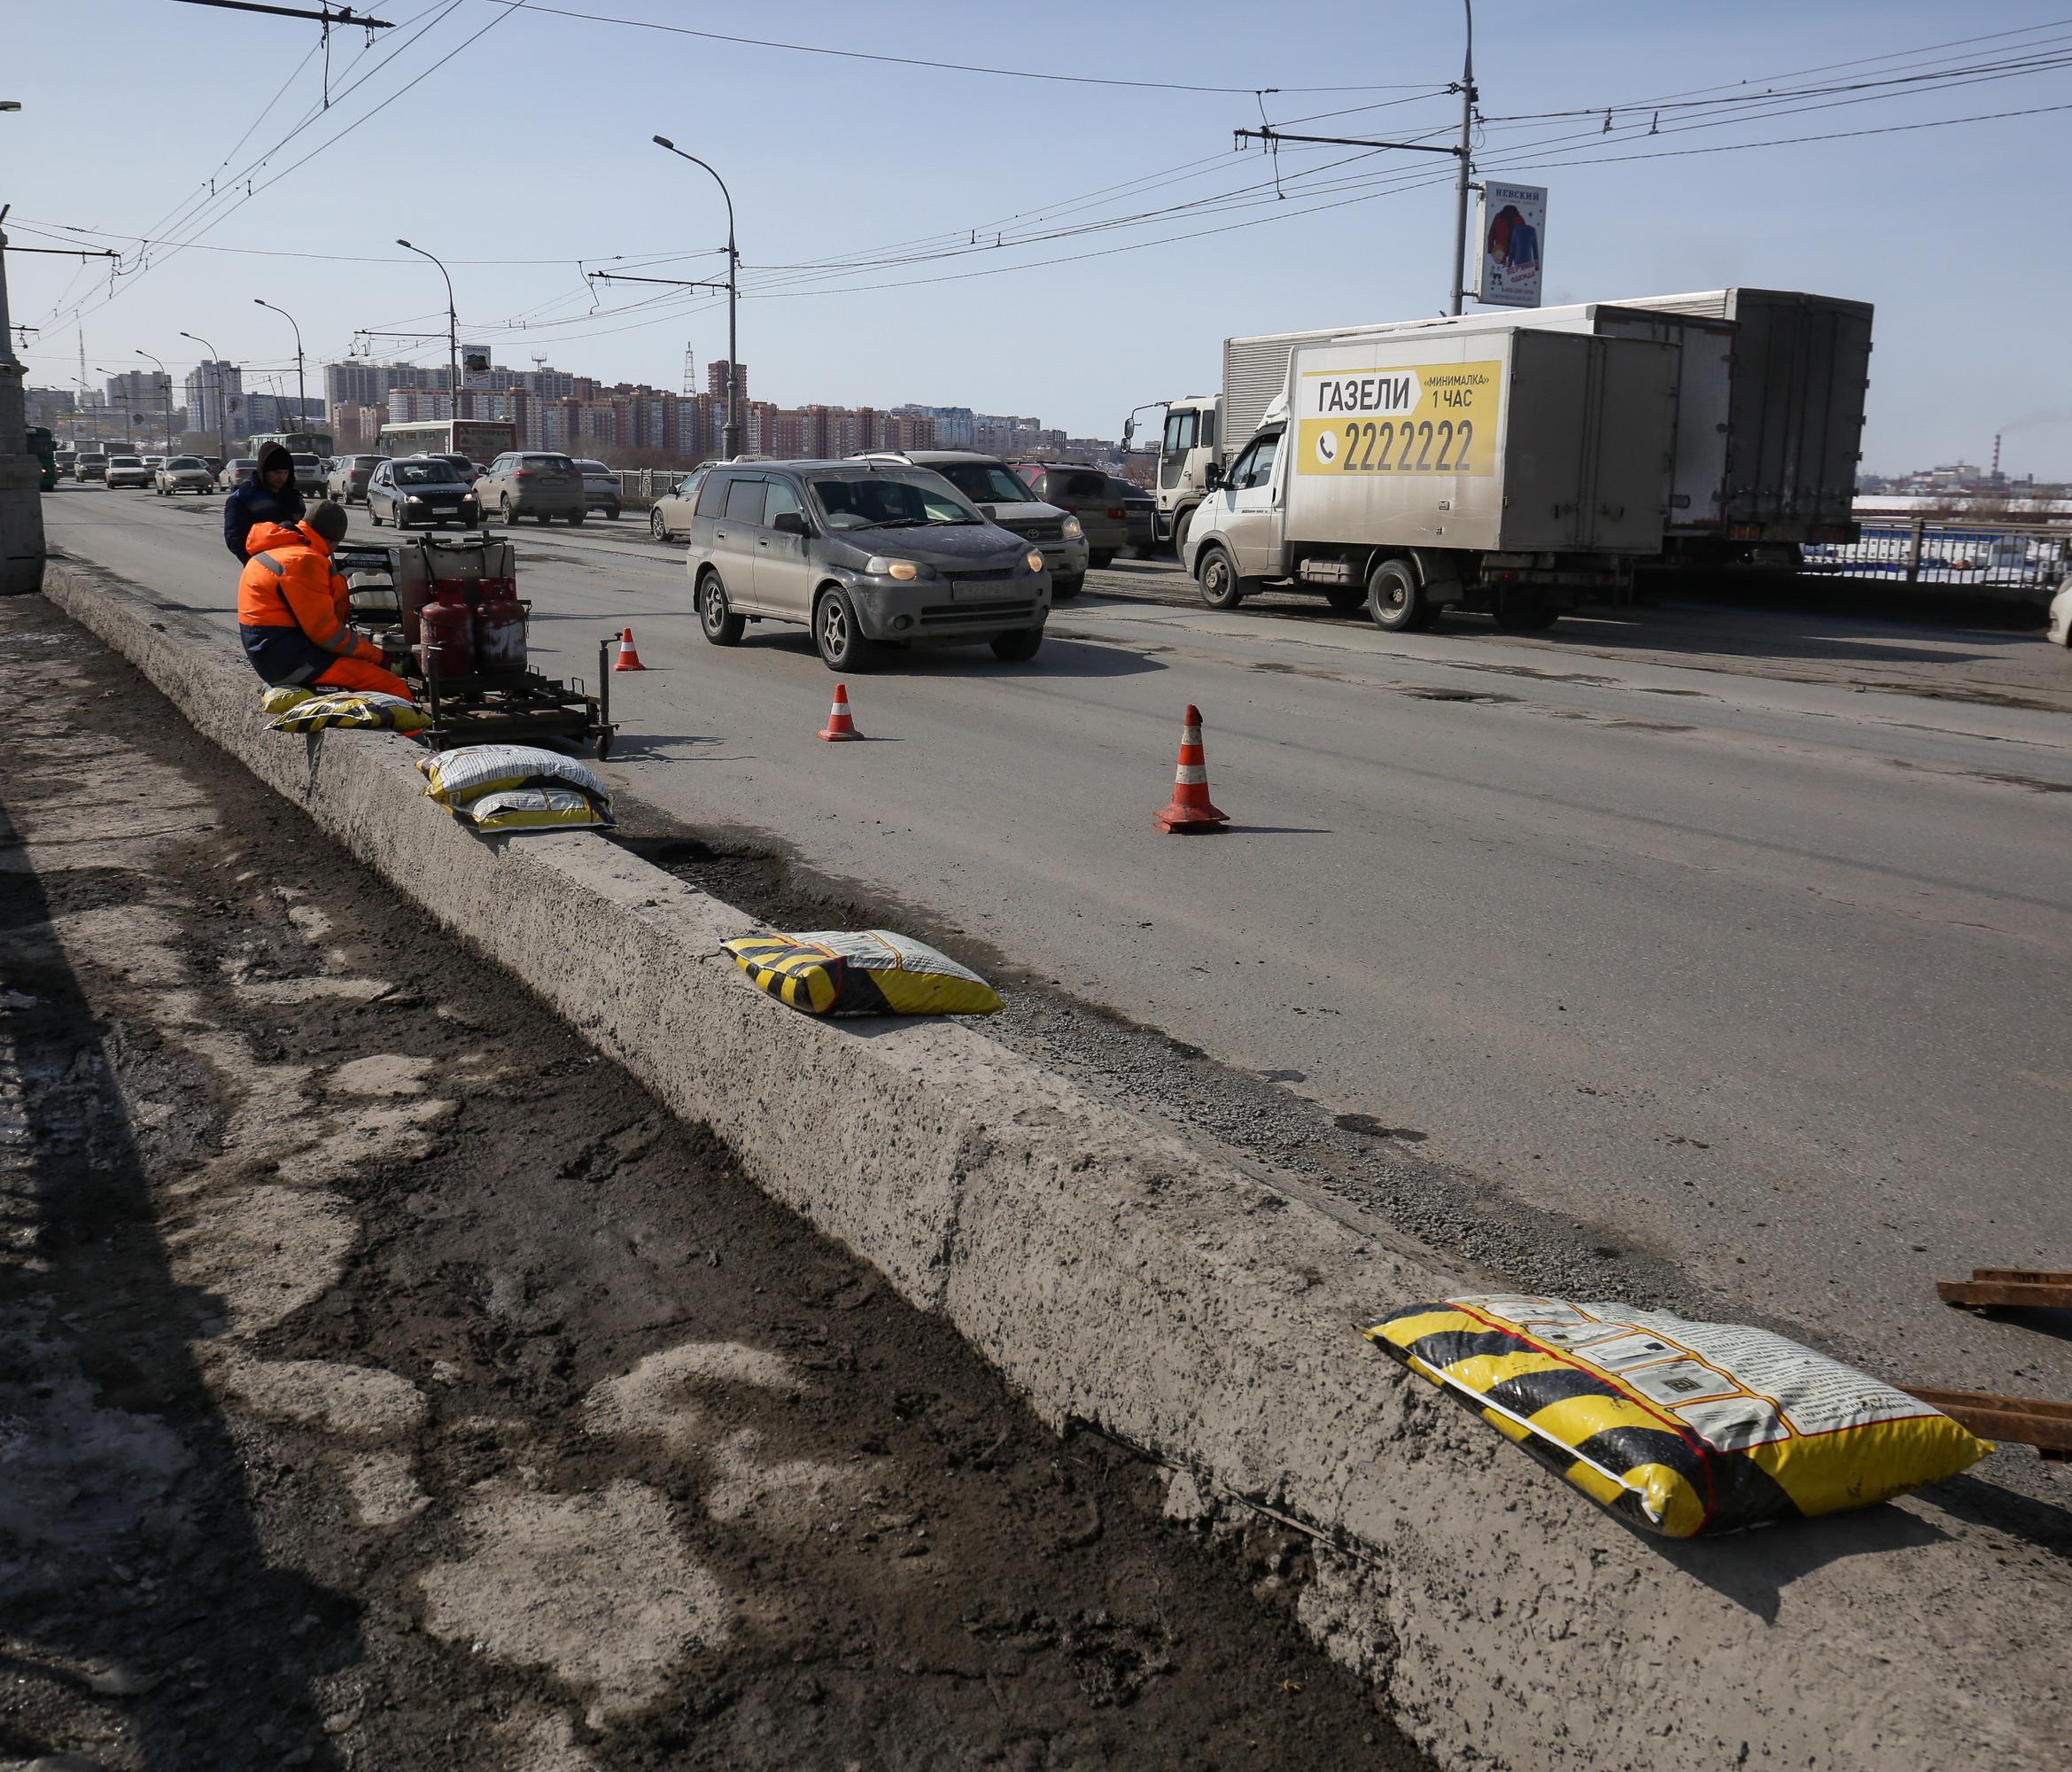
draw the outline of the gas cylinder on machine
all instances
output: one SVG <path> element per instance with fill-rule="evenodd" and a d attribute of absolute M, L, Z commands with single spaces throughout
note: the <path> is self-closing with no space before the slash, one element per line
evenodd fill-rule
<path fill-rule="evenodd" d="M 522 673 L 526 666 L 527 608 L 516 596 L 515 581 L 509 578 L 485 577 L 477 581 L 473 628 L 474 650 L 477 668 L 482 673 Z"/>
<path fill-rule="evenodd" d="M 441 580 L 437 583 L 433 597 L 421 607 L 419 617 L 422 646 L 440 679 L 472 677 L 477 670 L 472 637 L 474 615 L 460 581 Z"/>

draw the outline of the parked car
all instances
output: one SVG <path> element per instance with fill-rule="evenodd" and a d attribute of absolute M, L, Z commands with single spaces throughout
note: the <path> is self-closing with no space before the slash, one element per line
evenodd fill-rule
<path fill-rule="evenodd" d="M 387 458 L 376 454 L 358 454 L 335 456 L 328 465 L 323 495 L 344 505 L 357 501 L 364 501 L 369 478 L 375 467 Z"/>
<path fill-rule="evenodd" d="M 713 464 L 706 463 L 695 469 L 655 499 L 650 510 L 649 528 L 654 540 L 665 542 L 689 531 L 700 486 Z"/>
<path fill-rule="evenodd" d="M 1150 558 L 1157 552 L 1154 526 L 1156 501 L 1150 492 L 1121 477 L 1110 476 L 1109 480 L 1111 496 L 1119 501 L 1123 508 L 1129 544 L 1137 558 Z"/>
<path fill-rule="evenodd" d="M 388 520 L 400 530 L 456 523 L 470 527 L 482 522 L 482 509 L 474 490 L 443 457 L 421 456 L 380 461 L 371 469 L 365 493 L 370 520 L 376 528 Z"/>
<path fill-rule="evenodd" d="M 617 473 L 601 462 L 578 458 L 575 464 L 583 478 L 586 509 L 602 511 L 607 517 L 616 521 L 622 513 L 623 497 Z"/>
<path fill-rule="evenodd" d="M 151 485 L 152 470 L 146 467 L 141 457 L 135 455 L 115 455 L 108 458 L 104 477 L 105 485 L 111 488 L 140 488 Z"/>
<path fill-rule="evenodd" d="M 1073 513 L 1080 520 L 1088 545 L 1090 566 L 1106 568 L 1129 542 L 1125 509 L 1112 493 L 1106 471 L 1085 465 L 1049 462 L 1015 463 L 1014 470 L 1040 501 Z"/>
<path fill-rule="evenodd" d="M 586 514 L 585 482 L 573 459 L 555 453 L 509 452 L 497 456 L 474 486 L 484 511 L 493 511 L 507 525 L 523 517 L 532 517 L 544 525 L 558 516 L 575 526 L 583 524 Z"/>
<path fill-rule="evenodd" d="M 74 469 L 76 478 L 83 484 L 105 480 L 109 457 L 105 453 L 96 451 L 84 451 L 76 455 Z"/>
<path fill-rule="evenodd" d="M 939 474 L 904 463 L 852 460 L 718 464 L 704 478 L 698 494 L 687 562 L 695 606 L 707 641 L 720 647 L 738 644 L 749 618 L 807 625 L 824 663 L 836 672 L 867 669 L 884 647 L 987 642 L 1001 659 L 1033 658 L 1041 644 L 1052 591 L 1044 551 L 982 513 Z"/>
<path fill-rule="evenodd" d="M 202 458 L 192 456 L 175 456 L 165 462 L 154 473 L 154 487 L 160 495 L 172 495 L 184 491 L 206 495 L 214 489 L 215 480 Z"/>
<path fill-rule="evenodd" d="M 1090 560 L 1083 525 L 1068 512 L 1037 500 L 1023 482 L 997 458 L 970 451 L 938 451 L 874 452 L 851 459 L 924 467 L 942 476 L 994 521 L 1041 548 L 1051 576 L 1052 598 L 1060 601 L 1079 594 Z"/>
<path fill-rule="evenodd" d="M 246 458 L 232 458 L 224 463 L 218 473 L 217 483 L 219 490 L 234 491 L 237 486 L 257 472 L 256 460 Z"/>

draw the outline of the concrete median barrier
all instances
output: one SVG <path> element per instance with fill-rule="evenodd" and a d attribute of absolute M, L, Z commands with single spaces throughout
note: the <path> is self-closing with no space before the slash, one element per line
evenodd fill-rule
<path fill-rule="evenodd" d="M 1732 1540 L 1665 1544 L 1631 1535 L 1384 1359 L 1356 1333 L 1359 1323 L 1450 1288 L 1449 1278 L 1227 1166 L 956 1022 L 832 1024 L 795 1014 L 750 987 L 715 944 L 752 920 L 596 836 L 574 833 L 484 842 L 423 797 L 407 739 L 336 732 L 293 738 L 261 730 L 253 678 L 221 640 L 150 594 L 75 563 L 52 563 L 44 595 L 136 663 L 198 729 L 556 1010 L 684 1118 L 710 1123 L 765 1189 L 873 1263 L 908 1300 L 943 1315 L 1054 1424 L 1080 1419 L 1138 1446 L 1172 1472 L 1170 1511 L 1199 1519 L 1263 1508 L 1318 1541 L 1298 1614 L 1323 1647 L 1370 1677 L 1385 1710 L 1445 1766 L 1587 1771 L 1772 1765 L 1864 1772 L 1905 1763 L 2053 1769 L 2072 1761 L 2072 1569 L 2068 1515 L 1969 1478 L 1901 1504 Z"/>

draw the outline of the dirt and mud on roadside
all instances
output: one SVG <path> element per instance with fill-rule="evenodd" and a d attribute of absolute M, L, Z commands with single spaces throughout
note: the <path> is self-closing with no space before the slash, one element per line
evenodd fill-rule
<path fill-rule="evenodd" d="M 141 678 L 38 599 L 0 600 L 0 676 L 12 718 L 0 770 L 0 1763 L 74 1768 L 423 1767 L 549 1772 L 644 1767 L 1424 1766 L 1357 1681 L 1309 1649 L 1296 1623 L 1314 1549 L 1270 1523 L 1219 1535 L 1171 1517 L 1161 1473 L 1090 1433 L 1052 1435 L 951 1333 L 751 1186 L 728 1149 L 665 1115 L 640 1089 L 197 736 Z"/>

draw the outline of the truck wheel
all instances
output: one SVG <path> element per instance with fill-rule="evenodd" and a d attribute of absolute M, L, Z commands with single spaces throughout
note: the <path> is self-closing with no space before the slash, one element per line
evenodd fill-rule
<path fill-rule="evenodd" d="M 1173 544 L 1176 556 L 1184 561 L 1186 546 L 1194 515 L 1194 508 L 1191 507 L 1178 515 L 1173 525 Z"/>
<path fill-rule="evenodd" d="M 1206 546 L 1197 564 L 1198 588 L 1201 602 L 1212 610 L 1227 610 L 1238 609 L 1246 593 L 1254 587 L 1253 583 L 1240 577 L 1230 555 L 1221 545 L 1212 544 Z"/>
<path fill-rule="evenodd" d="M 1362 608 L 1366 602 L 1366 591 L 1355 583 L 1328 587 L 1325 593 L 1328 604 L 1333 610 L 1342 613 L 1350 613 Z"/>
<path fill-rule="evenodd" d="M 993 637 L 989 644 L 996 657 L 1005 662 L 1026 662 L 1036 656 L 1042 643 L 1044 630 L 1039 628 L 1025 628 L 998 634 Z"/>
<path fill-rule="evenodd" d="M 1369 578 L 1366 600 L 1369 610 L 1377 626 L 1388 633 L 1411 631 L 1424 626 L 1431 612 L 1413 568 L 1405 560 L 1392 558 L 1378 563 Z"/>

